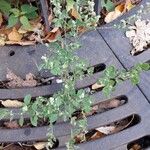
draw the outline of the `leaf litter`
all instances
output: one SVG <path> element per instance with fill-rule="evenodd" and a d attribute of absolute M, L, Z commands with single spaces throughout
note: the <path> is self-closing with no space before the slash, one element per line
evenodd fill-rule
<path fill-rule="evenodd" d="M 31 73 L 30 73 L 26 75 L 26 79 L 25 80 L 13 73 L 11 70 L 7 69 L 7 73 L 6 77 L 9 82 L 7 84 L 8 87 L 11 88 L 27 87 L 33 87 L 37 86 L 37 81 L 33 78 L 35 78 L 33 74 Z"/>
<path fill-rule="evenodd" d="M 101 17 L 100 20 L 99 25 L 112 22 L 112 21 L 116 19 L 125 13 L 129 11 L 139 3 L 142 1 L 140 0 L 116 0 L 110 1 L 112 0 L 102 0 L 102 9 L 100 13 Z"/>
<path fill-rule="evenodd" d="M 131 51 L 131 55 L 135 55 L 139 53 L 148 49 L 150 45 L 150 20 L 142 20 L 138 19 L 135 23 L 135 25 L 131 26 L 129 26 L 129 30 L 127 31 L 126 32 L 126 37 L 128 37 L 130 41 L 130 42 L 133 46 L 133 49 Z"/>

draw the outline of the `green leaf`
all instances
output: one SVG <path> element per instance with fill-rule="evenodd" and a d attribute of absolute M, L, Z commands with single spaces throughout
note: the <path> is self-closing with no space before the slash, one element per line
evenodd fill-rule
<path fill-rule="evenodd" d="M 133 85 L 135 85 L 139 83 L 140 79 L 139 74 L 132 74 L 131 77 L 131 81 Z"/>
<path fill-rule="evenodd" d="M 57 120 L 58 116 L 57 114 L 51 114 L 49 118 L 50 122 L 53 123 Z"/>
<path fill-rule="evenodd" d="M 31 107 L 32 107 L 33 111 L 37 111 L 38 103 L 36 102 L 34 102 Z"/>
<path fill-rule="evenodd" d="M 5 117 L 10 115 L 10 113 L 7 109 L 1 108 L 0 109 L 0 120 L 4 118 Z"/>
<path fill-rule="evenodd" d="M 27 105 L 29 105 L 31 101 L 31 95 L 26 95 L 24 99 L 24 103 Z"/>
<path fill-rule="evenodd" d="M 101 2 L 101 6 L 107 8 L 105 9 L 109 12 L 114 10 L 115 8 L 115 4 L 110 0 L 102 0 Z"/>
<path fill-rule="evenodd" d="M 14 8 L 9 11 L 15 15 L 15 17 L 19 17 L 20 12 L 19 9 L 15 8 Z"/>
<path fill-rule="evenodd" d="M 24 122 L 24 119 L 22 114 L 19 120 L 19 125 L 22 126 L 23 126 Z"/>
<path fill-rule="evenodd" d="M 73 9 L 75 2 L 74 0 L 67 0 L 67 6 L 66 7 L 67 11 L 71 11 L 69 10 Z"/>
<path fill-rule="evenodd" d="M 104 70 L 105 75 L 109 78 L 115 78 L 117 74 L 117 71 L 115 67 L 113 66 L 108 66 L 110 67 L 106 68 L 105 72 Z"/>
<path fill-rule="evenodd" d="M 21 16 L 20 19 L 20 21 L 25 29 L 30 29 L 31 27 L 31 26 L 27 17 L 25 16 Z"/>
<path fill-rule="evenodd" d="M 108 85 L 104 87 L 102 91 L 106 97 L 110 96 L 111 92 L 114 91 L 114 87 L 112 85 Z"/>
<path fill-rule="evenodd" d="M 30 118 L 31 123 L 33 126 L 37 126 L 38 119 L 37 115 L 34 116 Z"/>
<path fill-rule="evenodd" d="M 150 64 L 148 63 L 145 63 L 141 64 L 141 66 L 142 70 L 146 71 L 150 70 Z"/>
<path fill-rule="evenodd" d="M 10 2 L 9 4 L 6 0 L 0 0 L 0 11 L 1 11 L 5 14 L 9 15 L 9 11 L 11 8 Z"/>
<path fill-rule="evenodd" d="M 28 14 L 25 14 L 25 16 L 29 19 L 34 19 L 38 17 L 38 16 L 37 12 L 32 12 Z"/>
<path fill-rule="evenodd" d="M 9 16 L 8 21 L 8 27 L 7 25 L 8 28 L 12 27 L 17 24 L 18 20 L 17 16 L 16 18 L 14 14 L 13 14 Z"/>
<path fill-rule="evenodd" d="M 38 8 L 28 4 L 23 4 L 21 7 L 21 11 L 27 14 L 29 14 L 36 11 L 37 9 Z"/>

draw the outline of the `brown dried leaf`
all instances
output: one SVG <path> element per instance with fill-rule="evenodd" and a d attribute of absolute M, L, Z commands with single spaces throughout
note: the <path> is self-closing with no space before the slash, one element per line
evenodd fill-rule
<path fill-rule="evenodd" d="M 80 21 L 81 17 L 80 14 L 78 12 L 74 7 L 71 11 L 71 16 L 75 18 L 75 19 L 79 19 Z"/>
<path fill-rule="evenodd" d="M 38 142 L 32 145 L 38 150 L 41 150 L 45 148 L 47 144 L 47 142 Z"/>
<path fill-rule="evenodd" d="M 96 90 L 97 89 L 105 87 L 104 86 L 100 84 L 96 83 L 92 85 L 92 90 Z"/>
<path fill-rule="evenodd" d="M 85 141 L 85 134 L 83 133 L 81 133 L 76 136 L 75 137 L 75 143 L 81 143 Z"/>
<path fill-rule="evenodd" d="M 77 31 L 78 29 L 78 33 L 83 33 L 87 31 L 87 29 L 88 28 L 84 27 L 80 26 L 82 27 L 78 27 Z"/>
<path fill-rule="evenodd" d="M 5 34 L 0 34 L 0 46 L 4 46 L 5 44 L 6 38 L 7 38 Z"/>
<path fill-rule="evenodd" d="M 3 21 L 2 13 L 0 11 L 0 27 L 2 25 Z"/>
<path fill-rule="evenodd" d="M 4 122 L 5 127 L 12 129 L 16 129 L 20 127 L 17 121 L 10 121 L 8 122 Z"/>
<path fill-rule="evenodd" d="M 105 126 L 107 127 L 102 127 L 96 128 L 96 130 L 102 133 L 107 135 L 112 133 L 115 129 L 117 127 L 113 126 Z"/>
<path fill-rule="evenodd" d="M 21 102 L 17 100 L 7 100 L 3 101 L 5 100 L 0 100 L 1 104 L 5 107 L 10 108 L 19 108 L 23 106 L 23 102 Z"/>
<path fill-rule="evenodd" d="M 7 69 L 7 73 L 6 78 L 10 81 L 6 84 L 10 87 L 13 88 L 18 87 L 22 87 L 22 84 L 24 81 L 22 78 L 14 74 L 11 70 Z"/>
<path fill-rule="evenodd" d="M 22 147 L 14 144 L 9 144 L 11 145 L 7 145 L 2 149 L 5 150 L 22 150 Z M 28 148 L 28 150 L 33 150 L 29 148 Z"/>
<path fill-rule="evenodd" d="M 60 34 L 61 36 L 61 32 L 59 28 L 55 28 L 51 31 L 50 31 L 44 39 L 45 41 L 52 42 L 56 41 L 56 39 Z"/>
<path fill-rule="evenodd" d="M 14 45 L 15 44 L 23 46 L 34 45 L 35 45 L 36 41 L 19 41 L 21 42 L 13 41 L 6 41 L 5 43 L 9 45 Z"/>
<path fill-rule="evenodd" d="M 3 26 L 0 30 L 0 34 L 3 34 L 8 35 L 12 32 L 12 28 L 8 28 L 5 26 Z"/>
<path fill-rule="evenodd" d="M 8 68 L 6 78 L 10 81 L 6 84 L 11 88 L 22 87 L 35 87 L 37 85 L 37 81 L 34 79 L 34 75 L 30 73 L 26 75 L 26 79 L 24 80 L 20 77 L 16 75 L 10 70 Z"/>
<path fill-rule="evenodd" d="M 20 42 L 23 36 L 21 35 L 23 34 L 21 34 L 17 31 L 15 27 L 14 27 L 12 31 L 8 36 L 8 39 L 11 41 Z"/>
<path fill-rule="evenodd" d="M 132 146 L 133 147 L 128 150 L 142 150 L 143 149 L 139 144 L 135 144 Z"/>
<path fill-rule="evenodd" d="M 121 105 L 126 101 L 123 100 L 121 101 L 117 99 L 112 99 L 108 101 L 100 102 L 98 105 L 99 109 L 108 109 L 115 108 Z"/>
<path fill-rule="evenodd" d="M 103 137 L 106 136 L 105 134 L 95 130 L 94 129 L 95 133 L 94 134 L 88 137 L 86 137 L 88 142 L 90 140 L 95 140 Z M 89 134 L 90 134 L 90 133 L 89 132 Z"/>
<path fill-rule="evenodd" d="M 105 20 L 106 23 L 109 23 L 117 18 L 122 15 L 122 12 L 118 11 L 120 10 L 116 10 L 111 12 L 110 12 L 106 15 Z"/>
<path fill-rule="evenodd" d="M 37 81 L 34 79 L 34 75 L 31 73 L 30 73 L 26 75 L 26 79 L 22 84 L 23 87 L 35 87 L 37 85 Z"/>

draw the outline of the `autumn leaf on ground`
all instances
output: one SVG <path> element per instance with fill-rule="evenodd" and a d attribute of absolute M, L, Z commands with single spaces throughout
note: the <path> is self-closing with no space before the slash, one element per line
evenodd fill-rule
<path fill-rule="evenodd" d="M 134 7 L 131 2 L 132 1 L 128 0 L 129 1 L 124 4 L 121 4 L 115 7 L 115 10 L 108 13 L 105 18 L 105 22 L 108 23 L 116 19 L 121 16 L 121 15 L 127 11 L 128 11 Z"/>
<path fill-rule="evenodd" d="M 136 21 L 134 26 L 129 26 L 129 30 L 127 31 L 126 32 L 126 37 L 128 37 L 130 41 L 130 42 L 133 46 L 133 49 L 131 51 L 131 55 L 134 55 L 138 53 L 148 49 L 150 42 L 150 20 L 140 20 L 140 19 Z"/>
<path fill-rule="evenodd" d="M 3 22 L 2 12 L 1 14 L 0 12 L 0 28 Z"/>
<path fill-rule="evenodd" d="M 36 142 L 38 143 L 34 143 L 33 145 L 37 150 L 41 150 L 45 148 L 48 143 L 49 142 Z"/>
<path fill-rule="evenodd" d="M 16 129 L 20 127 L 17 121 L 7 121 L 9 122 L 4 122 L 5 127 L 6 127 L 10 129 Z"/>
<path fill-rule="evenodd" d="M 17 42 L 13 41 L 6 41 L 5 43 L 9 45 L 14 45 L 18 44 L 16 45 L 26 46 L 31 45 L 35 45 L 36 41 L 21 41 L 19 42 L 15 41 Z"/>
<path fill-rule="evenodd" d="M 5 44 L 6 38 L 7 38 L 5 34 L 0 34 L 0 46 L 4 46 Z"/>
<path fill-rule="evenodd" d="M 108 13 L 105 18 L 105 22 L 108 23 L 114 20 L 120 16 L 122 15 L 124 9 L 124 5 L 120 4 L 122 5 L 118 5 L 115 9 L 114 11 Z"/>
<path fill-rule="evenodd" d="M 96 128 L 96 130 L 107 135 L 112 133 L 115 129 L 117 127 L 113 126 L 104 126 L 106 127 L 102 127 Z"/>
<path fill-rule="evenodd" d="M 96 83 L 92 85 L 92 90 L 97 90 L 95 89 L 103 88 L 105 86 L 97 83 Z"/>
<path fill-rule="evenodd" d="M 71 16 L 75 18 L 76 19 L 82 20 L 81 19 L 81 17 L 77 10 L 74 8 L 72 8 L 71 12 Z"/>
<path fill-rule="evenodd" d="M 21 36 L 23 35 L 19 33 L 15 27 L 11 30 L 13 31 L 8 35 L 8 39 L 11 41 L 20 42 L 23 36 Z"/>
<path fill-rule="evenodd" d="M 17 100 L 0 100 L 1 104 L 5 107 L 10 108 L 19 108 L 23 106 L 23 102 L 21 102 Z"/>
<path fill-rule="evenodd" d="M 57 28 L 55 28 L 49 32 L 45 38 L 44 37 L 44 41 L 52 42 L 56 41 L 58 36 L 62 34 L 61 33 L 60 29 L 56 27 Z"/>
<path fill-rule="evenodd" d="M 16 75 L 10 70 L 8 68 L 6 77 L 9 81 L 7 84 L 7 85 L 9 88 L 24 87 L 35 87 L 37 85 L 37 81 L 34 79 L 34 75 L 30 73 L 26 75 L 26 79 L 24 80 L 20 77 Z"/>

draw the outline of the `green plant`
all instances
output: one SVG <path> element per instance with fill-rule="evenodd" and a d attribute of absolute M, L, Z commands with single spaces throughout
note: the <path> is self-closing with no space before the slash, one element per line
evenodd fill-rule
<path fill-rule="evenodd" d="M 91 99 L 89 95 L 83 90 L 76 90 L 76 81 L 85 77 L 84 72 L 87 71 L 88 75 L 92 72 L 92 68 L 88 68 L 89 65 L 83 60 L 78 57 L 74 53 L 80 46 L 78 39 L 78 28 L 82 26 L 87 28 L 91 28 L 98 19 L 95 14 L 93 10 L 94 3 L 91 0 L 82 2 L 78 0 L 76 1 L 68 1 L 67 5 L 63 5 L 63 1 L 56 0 L 52 0 L 51 3 L 53 6 L 53 11 L 55 18 L 53 21 L 54 26 L 61 28 L 64 32 L 63 38 L 59 37 L 56 42 L 50 44 L 49 47 L 53 54 L 51 57 L 42 56 L 42 58 L 44 63 L 41 66 L 41 68 L 48 69 L 55 75 L 60 77 L 63 82 L 63 89 L 49 98 L 38 97 L 35 101 L 31 101 L 31 97 L 27 96 L 24 101 L 23 113 L 28 111 L 32 125 L 37 126 L 38 120 L 43 118 L 44 120 L 48 120 L 51 129 L 53 129 L 53 124 L 58 118 L 62 118 L 65 121 L 69 120 L 72 126 L 71 133 L 71 138 L 67 144 L 68 149 L 74 149 L 74 137 L 80 133 L 86 131 L 86 126 L 87 122 L 86 117 L 86 113 L 91 110 Z M 52 130 L 48 135 L 49 139 L 49 144 L 52 145 L 53 141 L 55 141 L 54 135 Z M 72 9 L 75 9 L 80 16 L 79 18 L 73 18 L 70 13 Z M 81 111 L 82 116 L 79 120 L 73 115 L 77 110 Z M 69 30 L 69 33 L 64 31 Z M 86 10 L 82 11 L 84 7 Z M 92 5 L 92 10 L 91 7 L 91 3 Z M 22 117 L 21 122 L 22 124 Z"/>
<path fill-rule="evenodd" d="M 102 8 L 107 8 L 105 9 L 109 12 L 114 10 L 115 8 L 115 4 L 110 0 L 101 0 L 101 4 Z"/>
<path fill-rule="evenodd" d="M 127 80 L 131 80 L 131 81 L 133 84 L 134 85 L 138 84 L 140 80 L 140 74 L 141 72 L 150 70 L 150 64 L 148 63 L 140 63 L 136 65 L 128 71 L 125 70 L 121 71 L 117 70 L 114 66 L 109 66 L 104 72 L 103 76 L 98 80 L 98 84 L 104 85 L 102 86 L 104 87 L 102 91 L 103 91 L 103 92 L 106 96 L 110 95 L 111 92 L 114 91 L 116 86 L 120 83 Z"/>
<path fill-rule="evenodd" d="M 25 29 L 30 29 L 31 27 L 29 21 L 31 19 L 33 19 L 37 17 L 38 16 L 37 11 L 36 13 L 37 8 L 31 5 L 27 4 L 23 4 L 18 8 L 12 6 L 11 3 L 6 0 L 1 0 L 0 7 L 0 11 L 4 13 L 4 14 L 8 16 L 8 27 L 12 27 L 18 23 L 19 21 L 22 24 Z"/>

